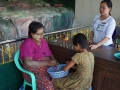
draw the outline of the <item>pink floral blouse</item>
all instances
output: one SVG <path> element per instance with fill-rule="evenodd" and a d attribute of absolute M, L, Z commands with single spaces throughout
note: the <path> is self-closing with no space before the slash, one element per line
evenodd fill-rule
<path fill-rule="evenodd" d="M 39 60 L 37 59 L 47 56 L 51 56 L 52 53 L 51 52 L 45 39 L 43 39 L 41 40 L 41 44 L 39 47 L 31 38 L 27 38 L 27 40 L 26 38 L 22 44 L 21 43 L 20 50 L 20 59 L 23 60 L 24 60 L 24 57 L 32 57 L 34 61 L 35 60 Z"/>

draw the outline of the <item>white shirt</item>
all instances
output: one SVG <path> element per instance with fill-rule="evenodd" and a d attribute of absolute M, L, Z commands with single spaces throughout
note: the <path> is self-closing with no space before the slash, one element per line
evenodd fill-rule
<path fill-rule="evenodd" d="M 107 37 L 110 39 L 108 41 L 103 44 L 104 45 L 109 46 L 107 45 L 113 44 L 112 37 L 113 33 L 115 29 L 116 23 L 114 18 L 110 16 L 106 19 L 104 20 L 100 20 L 100 15 L 97 15 L 94 19 L 94 21 L 92 27 L 92 31 L 94 32 L 93 43 L 97 43 L 101 41 L 103 38 Z"/>

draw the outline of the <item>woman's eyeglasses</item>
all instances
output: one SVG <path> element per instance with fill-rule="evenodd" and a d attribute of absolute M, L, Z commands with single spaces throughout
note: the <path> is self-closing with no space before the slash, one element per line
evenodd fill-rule
<path fill-rule="evenodd" d="M 41 33 L 39 34 L 35 33 L 35 35 L 39 36 L 43 36 L 44 34 L 45 33 Z"/>

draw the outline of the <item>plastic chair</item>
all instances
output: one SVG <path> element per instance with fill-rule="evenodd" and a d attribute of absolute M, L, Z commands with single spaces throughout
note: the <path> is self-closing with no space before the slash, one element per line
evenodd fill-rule
<path fill-rule="evenodd" d="M 114 47 L 117 48 L 118 48 L 118 45 L 120 45 L 120 35 L 116 35 L 114 43 Z"/>
<path fill-rule="evenodd" d="M 31 79 L 31 83 L 32 84 L 28 83 L 25 79 L 23 85 L 22 90 L 25 90 L 26 85 L 28 85 L 32 87 L 32 90 L 36 90 L 36 81 L 35 77 L 33 73 L 22 68 L 19 62 L 19 60 L 20 60 L 22 64 L 23 64 L 21 60 L 19 58 L 20 50 L 18 50 L 15 55 L 14 58 L 15 65 L 16 65 L 19 70 L 29 75 L 30 75 Z"/>
<path fill-rule="evenodd" d="M 92 86 L 89 86 L 91 87 L 87 90 L 92 90 Z"/>
<path fill-rule="evenodd" d="M 119 35 L 119 29 L 120 27 L 118 26 L 116 26 L 112 36 L 113 43 L 115 41 L 116 37 L 116 35 Z"/>

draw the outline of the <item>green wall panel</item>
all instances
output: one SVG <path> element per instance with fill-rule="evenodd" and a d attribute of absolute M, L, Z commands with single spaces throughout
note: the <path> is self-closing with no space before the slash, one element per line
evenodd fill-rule
<path fill-rule="evenodd" d="M 22 73 L 17 69 L 14 63 L 15 62 L 12 62 L 8 63 L 0 65 L 0 90 L 19 90 L 19 87 L 22 85 L 23 81 Z"/>

